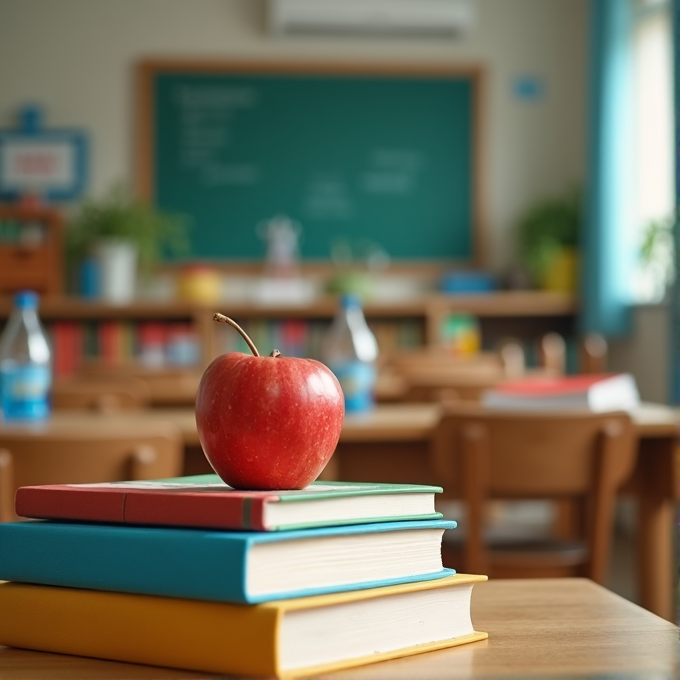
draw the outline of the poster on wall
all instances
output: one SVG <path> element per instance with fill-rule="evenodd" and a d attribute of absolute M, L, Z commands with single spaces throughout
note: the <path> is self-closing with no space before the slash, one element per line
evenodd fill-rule
<path fill-rule="evenodd" d="M 16 200 L 25 196 L 36 196 L 48 201 L 64 201 L 77 199 L 85 190 L 87 175 L 88 147 L 86 135 L 81 131 L 69 129 L 51 129 L 42 127 L 42 111 L 35 106 L 22 110 L 20 126 L 16 129 L 0 131 L 0 200 Z"/>

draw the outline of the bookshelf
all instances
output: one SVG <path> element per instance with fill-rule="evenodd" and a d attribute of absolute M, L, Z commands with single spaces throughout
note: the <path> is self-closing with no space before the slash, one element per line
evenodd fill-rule
<path fill-rule="evenodd" d="M 147 368 L 191 368 L 200 370 L 217 355 L 229 351 L 247 351 L 238 334 L 227 327 L 213 322 L 212 313 L 219 311 L 233 317 L 248 333 L 263 354 L 276 347 L 286 355 L 317 357 L 321 338 L 336 309 L 336 300 L 330 297 L 320 299 L 309 305 L 259 305 L 225 302 L 210 305 L 177 301 L 141 301 L 126 305 L 115 305 L 63 297 L 46 297 L 40 302 L 39 315 L 51 336 L 55 351 L 55 373 L 66 377 L 89 359 L 98 359 L 111 364 L 136 362 L 146 357 Z M 569 336 L 573 331 L 577 305 L 574 297 L 565 294 L 525 291 L 461 296 L 430 294 L 397 303 L 368 302 L 365 306 L 366 317 L 376 335 L 383 354 L 399 348 L 437 344 L 440 325 L 449 313 L 467 312 L 477 317 L 486 343 L 490 346 L 501 337 L 514 336 L 529 342 L 552 329 Z M 0 325 L 11 311 L 11 296 L 0 297 Z M 186 346 L 182 349 L 181 342 L 193 344 L 193 356 Z M 171 342 L 179 342 L 173 359 Z M 157 357 L 154 352 L 164 352 L 164 357 Z"/>

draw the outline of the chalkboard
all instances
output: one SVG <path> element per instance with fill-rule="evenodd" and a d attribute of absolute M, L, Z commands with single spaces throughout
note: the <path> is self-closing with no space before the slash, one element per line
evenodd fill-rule
<path fill-rule="evenodd" d="M 139 189 L 162 209 L 191 214 L 193 256 L 201 258 L 232 260 L 262 259 L 265 247 L 255 228 L 264 220 L 283 214 L 302 225 L 301 252 L 303 259 L 329 259 L 333 242 L 342 239 L 351 246 L 368 242 L 379 244 L 391 258 L 402 260 L 451 260 L 471 262 L 479 258 L 479 105 L 480 73 L 475 69 L 425 68 L 312 67 L 308 65 L 145 63 L 140 65 Z"/>

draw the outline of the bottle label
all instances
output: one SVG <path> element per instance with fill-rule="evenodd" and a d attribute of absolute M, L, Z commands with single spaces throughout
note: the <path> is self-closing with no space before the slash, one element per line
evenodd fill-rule
<path fill-rule="evenodd" d="M 50 412 L 49 394 L 51 382 L 51 375 L 48 366 L 20 366 L 16 367 L 4 367 L 0 372 L 0 404 L 2 408 L 2 413 L 5 420 L 38 420 L 47 417 Z"/>
<path fill-rule="evenodd" d="M 363 412 L 371 409 L 375 402 L 376 369 L 374 365 L 356 361 L 334 363 L 329 366 L 339 381 L 343 391 L 345 402 L 345 409 L 347 413 Z"/>

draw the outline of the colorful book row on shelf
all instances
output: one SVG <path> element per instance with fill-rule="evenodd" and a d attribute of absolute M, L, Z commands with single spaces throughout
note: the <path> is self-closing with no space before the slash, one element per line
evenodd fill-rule
<path fill-rule="evenodd" d="M 197 365 L 200 361 L 201 348 L 199 338 L 189 323 L 172 321 L 160 322 L 142 322 L 127 320 L 78 321 L 72 320 L 59 320 L 48 324 L 54 355 L 55 376 L 67 377 L 76 373 L 86 359 L 96 359 L 114 365 L 135 360 L 151 367 Z M 329 324 L 327 319 L 263 319 L 238 320 L 261 352 L 267 354 L 276 348 L 286 356 L 297 357 L 320 358 L 322 341 Z M 424 341 L 424 330 L 419 319 L 371 320 L 370 325 L 377 338 L 380 351 L 386 353 L 398 349 L 421 346 Z M 234 329 L 216 326 L 214 330 L 215 345 L 217 354 L 235 351 L 250 353 L 246 343 Z"/>
<path fill-rule="evenodd" d="M 277 348 L 284 356 L 302 357 L 319 359 L 321 355 L 321 345 L 329 324 L 329 320 L 315 319 L 289 319 L 283 320 L 261 319 L 237 320 L 251 338 L 261 353 L 266 354 Z M 380 351 L 386 353 L 398 349 L 421 346 L 424 341 L 424 329 L 419 319 L 373 320 L 368 323 L 375 335 Z M 249 353 L 249 348 L 237 332 L 225 327 L 216 327 L 216 345 L 219 354 L 234 351 Z"/>
<path fill-rule="evenodd" d="M 78 372 L 85 360 L 94 359 L 113 365 L 125 363 L 135 360 L 148 365 L 156 367 L 166 364 L 177 365 L 192 365 L 198 362 L 198 341 L 189 324 L 175 322 L 167 323 L 120 321 L 107 320 L 99 322 L 57 321 L 47 326 L 52 346 L 55 377 L 68 377 Z"/>

